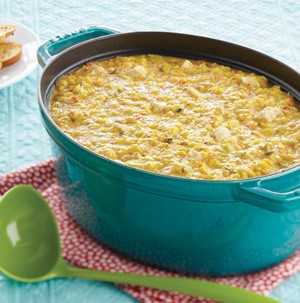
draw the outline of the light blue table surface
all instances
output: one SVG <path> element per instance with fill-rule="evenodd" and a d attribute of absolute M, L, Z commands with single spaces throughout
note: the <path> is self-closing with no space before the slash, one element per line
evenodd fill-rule
<path fill-rule="evenodd" d="M 79 0 L 75 1 L 47 0 L 0 0 L 0 18 L 8 18 L 25 25 L 34 31 L 43 42 L 57 35 L 72 31 L 83 26 L 96 25 L 108 27 L 123 32 L 145 30 L 173 31 L 207 36 L 240 44 L 260 51 L 274 57 L 300 71 L 300 0 L 239 0 L 191 1 L 193 0 L 175 1 L 109 0 L 95 1 Z M 41 70 L 37 69 L 20 82 L 0 91 L 0 174 L 36 163 L 51 156 L 47 134 L 44 130 L 40 119 L 37 102 L 37 85 Z M 0 275 L 0 302 L 26 303 L 37 302 L 52 303 L 63 302 L 67 303 L 98 302 L 114 303 L 113 302 L 131 303 L 136 301 L 112 285 L 98 282 L 70 279 L 50 281 L 37 284 L 23 284 L 11 281 Z M 300 303 L 300 273 L 281 283 L 270 295 L 285 303 Z"/>

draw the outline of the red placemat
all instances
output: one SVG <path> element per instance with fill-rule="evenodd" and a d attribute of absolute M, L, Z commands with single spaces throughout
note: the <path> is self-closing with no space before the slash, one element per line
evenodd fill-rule
<path fill-rule="evenodd" d="M 48 160 L 27 168 L 11 172 L 0 177 L 0 195 L 3 195 L 9 189 L 18 184 L 28 184 L 39 190 L 46 199 L 53 211 L 57 221 L 61 238 L 64 258 L 69 262 L 77 266 L 109 271 L 153 275 L 160 275 L 171 276 L 175 274 L 140 264 L 140 263 L 129 260 L 111 251 L 92 238 L 83 230 L 78 225 L 69 215 L 64 208 L 63 203 L 56 180 L 53 160 Z M 215 278 L 211 280 L 221 283 L 236 286 L 257 292 L 266 295 L 283 280 L 300 270 L 300 249 L 290 257 L 281 263 L 266 270 L 251 274 L 231 277 Z M 180 294 L 141 287 L 119 285 L 118 286 L 139 300 L 145 303 L 157 303 L 161 302 L 176 303 L 206 303 L 212 301 Z"/>

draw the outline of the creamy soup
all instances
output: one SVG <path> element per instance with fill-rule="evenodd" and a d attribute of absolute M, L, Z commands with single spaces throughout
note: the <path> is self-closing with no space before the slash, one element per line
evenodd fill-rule
<path fill-rule="evenodd" d="M 270 84 L 265 77 L 232 68 L 215 63 L 156 55 L 138 55 L 126 57 L 117 57 L 89 63 L 57 80 L 51 97 L 50 114 L 57 126 L 66 134 L 81 145 L 100 155 L 129 166 L 161 174 L 194 179 L 227 180 L 250 178 L 275 173 L 300 164 L 300 112 L 293 97 L 278 86 Z"/>

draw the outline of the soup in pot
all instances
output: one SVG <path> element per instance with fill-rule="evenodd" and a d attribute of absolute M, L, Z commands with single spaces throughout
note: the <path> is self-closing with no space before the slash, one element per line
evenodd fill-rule
<path fill-rule="evenodd" d="M 300 111 L 294 98 L 278 86 L 270 84 L 265 77 L 219 64 L 197 60 L 149 54 L 143 55 L 110 58 L 102 61 L 89 62 L 80 68 L 59 78 L 51 95 L 50 116 L 61 130 L 79 144 L 100 155 L 128 166 L 161 174 L 194 179 L 229 180 L 251 178 L 279 172 L 286 169 L 300 164 Z"/>

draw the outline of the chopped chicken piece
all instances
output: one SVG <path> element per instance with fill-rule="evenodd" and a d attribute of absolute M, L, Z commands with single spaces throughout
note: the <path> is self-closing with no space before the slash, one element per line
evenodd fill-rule
<path fill-rule="evenodd" d="M 123 124 L 116 123 L 115 126 L 115 127 L 123 133 L 127 133 L 132 131 L 135 129 L 131 126 L 130 126 Z"/>
<path fill-rule="evenodd" d="M 256 77 L 249 76 L 245 76 L 241 78 L 242 82 L 245 84 L 249 85 L 250 87 L 257 88 L 261 87 L 261 86 L 257 79 L 256 78 Z"/>
<path fill-rule="evenodd" d="M 105 76 L 109 73 L 101 66 L 95 65 L 92 65 L 91 69 L 90 67 L 88 73 L 91 76 L 98 76 L 102 75 Z"/>
<path fill-rule="evenodd" d="M 201 161 L 203 158 L 202 154 L 201 153 L 197 151 L 192 148 L 191 148 L 186 155 L 186 158 L 190 159 L 197 160 Z"/>
<path fill-rule="evenodd" d="M 190 94 L 194 97 L 199 98 L 202 96 L 200 92 L 196 89 L 192 87 L 190 87 L 187 89 Z"/>
<path fill-rule="evenodd" d="M 148 73 L 146 69 L 143 66 L 139 65 L 140 66 L 136 66 L 130 70 L 129 70 L 128 74 L 132 77 L 135 78 L 139 78 L 143 79 L 147 77 Z"/>
<path fill-rule="evenodd" d="M 218 142 L 222 141 L 230 137 L 231 137 L 231 133 L 229 129 L 228 129 L 225 127 L 221 126 L 217 128 L 213 131 L 212 135 L 215 139 Z"/>
<path fill-rule="evenodd" d="M 280 112 L 278 108 L 272 107 L 269 106 L 269 107 L 264 108 L 257 116 L 257 117 L 259 120 L 263 120 L 267 122 L 271 122 L 278 116 L 279 112 Z"/>
<path fill-rule="evenodd" d="M 184 69 L 188 70 L 192 69 L 193 65 L 193 63 L 191 61 L 187 60 L 185 60 L 181 67 Z"/>
<path fill-rule="evenodd" d="M 165 102 L 161 102 L 153 101 L 151 104 L 153 108 L 153 112 L 155 113 L 164 112 L 167 110 L 167 103 Z"/>

